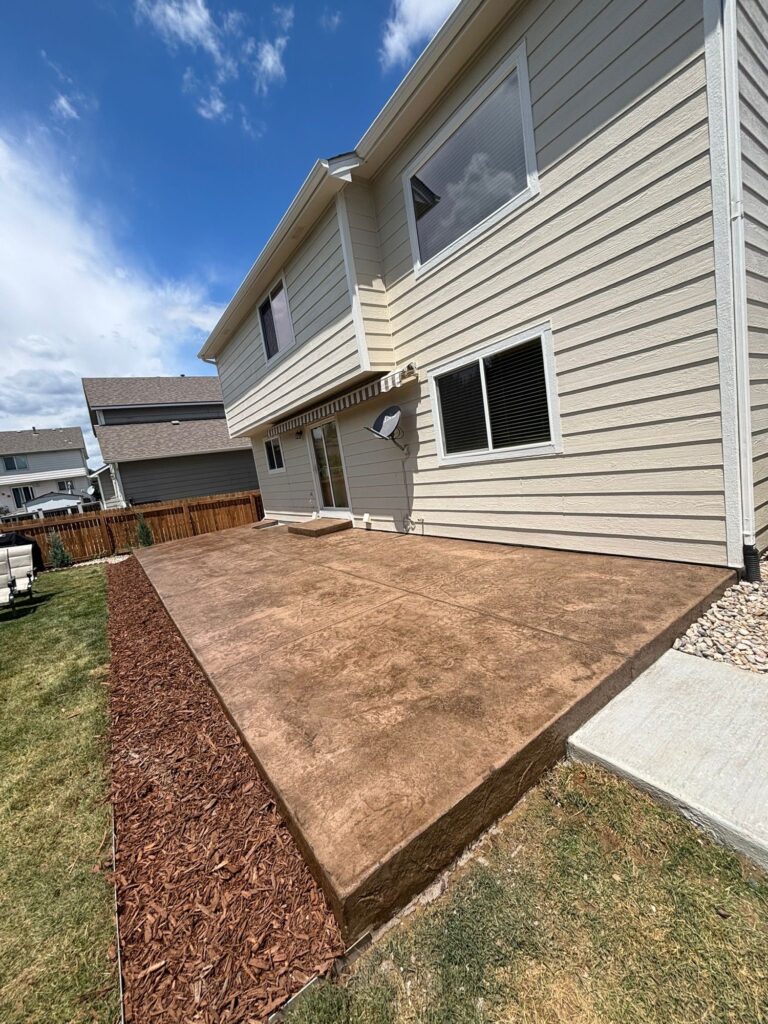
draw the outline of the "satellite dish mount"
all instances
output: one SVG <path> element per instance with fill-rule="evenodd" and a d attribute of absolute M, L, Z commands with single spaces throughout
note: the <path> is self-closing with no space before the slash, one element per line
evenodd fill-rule
<path fill-rule="evenodd" d="M 401 444 L 399 439 L 403 437 L 403 432 L 399 427 L 400 420 L 402 415 L 400 406 L 391 406 L 381 412 L 376 418 L 372 427 L 365 427 L 369 432 L 382 439 L 389 440 L 401 450 L 407 454 L 409 446 Z"/>

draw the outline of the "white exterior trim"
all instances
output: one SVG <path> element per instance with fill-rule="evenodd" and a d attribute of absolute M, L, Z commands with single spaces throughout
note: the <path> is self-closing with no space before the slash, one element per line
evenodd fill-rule
<path fill-rule="evenodd" d="M 742 488 L 742 538 L 744 546 L 753 546 L 755 542 L 755 509 L 752 444 L 746 256 L 742 171 L 737 20 L 736 0 L 724 0 L 723 20 L 726 116 L 728 133 L 731 241 L 734 284 L 735 332 L 738 419 Z"/>
<path fill-rule="evenodd" d="M 336 207 L 343 259 L 347 281 L 358 352 L 359 368 L 364 371 L 370 371 L 370 358 L 366 339 L 358 286 L 354 263 L 354 255 L 345 193 L 341 190 L 336 197 Z"/>
<path fill-rule="evenodd" d="M 419 278 L 459 253 L 473 240 L 510 215 L 519 207 L 539 194 L 540 188 L 537 168 L 526 50 L 524 41 L 507 55 L 443 125 L 404 170 L 401 178 L 412 257 L 414 274 Z M 420 255 L 416 222 L 410 188 L 410 179 L 423 165 L 456 131 L 491 93 L 515 70 L 517 71 L 527 178 L 527 185 L 523 190 L 443 249 L 422 263 Z"/>
<path fill-rule="evenodd" d="M 435 428 L 438 461 L 440 465 L 459 465 L 561 454 L 563 449 L 551 322 L 547 321 L 530 327 L 490 344 L 485 344 L 430 369 L 427 374 Z M 443 421 L 437 386 L 437 378 L 444 374 L 481 360 L 485 357 L 538 338 L 541 339 L 548 407 L 551 441 L 497 450 L 490 448 L 490 436 L 488 450 L 447 454 L 445 450 Z M 483 372 L 481 376 L 487 429 L 490 424 Z"/>
<path fill-rule="evenodd" d="M 267 460 L 267 470 L 268 474 L 273 475 L 286 472 L 285 459 L 283 448 L 278 436 L 273 437 L 264 437 L 263 442 L 265 453 L 265 457 Z M 282 466 L 279 468 L 271 469 L 269 463 L 269 458 L 267 452 L 267 445 L 270 444 L 274 446 L 276 442 L 280 451 Z"/>
<path fill-rule="evenodd" d="M 738 162 L 738 154 L 734 154 L 729 130 L 728 95 L 734 88 L 727 80 L 722 0 L 704 0 L 705 57 L 709 129 L 718 349 L 719 365 L 727 562 L 730 567 L 742 568 L 746 505 L 751 503 L 751 465 L 746 479 L 744 473 L 740 423 L 745 424 L 739 382 L 738 329 L 737 297 L 738 291 L 731 225 L 732 174 L 740 175 L 740 167 L 733 168 L 734 159 Z M 730 0 L 725 0 L 726 7 L 730 6 Z"/>
<path fill-rule="evenodd" d="M 49 469 L 41 471 L 30 472 L 26 470 L 21 470 L 0 474 L 0 485 L 7 486 L 15 486 L 47 481 L 55 485 L 58 480 L 79 477 L 85 477 L 89 476 L 87 468 L 81 467 L 72 468 L 63 467 L 59 469 Z"/>
<path fill-rule="evenodd" d="M 316 512 L 321 517 L 348 519 L 354 520 L 354 515 L 352 511 L 349 481 L 345 459 L 342 435 L 338 418 L 334 415 L 312 423 L 307 430 L 306 438 L 316 500 Z M 322 491 L 320 484 L 311 432 L 315 428 L 331 421 L 335 422 L 338 440 L 345 487 L 349 504 L 343 507 L 327 507 L 323 506 Z"/>

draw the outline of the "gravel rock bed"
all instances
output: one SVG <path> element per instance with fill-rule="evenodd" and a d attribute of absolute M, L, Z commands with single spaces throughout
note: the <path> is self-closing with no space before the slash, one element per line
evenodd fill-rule
<path fill-rule="evenodd" d="M 768 559 L 762 562 L 762 583 L 741 582 L 728 589 L 725 593 L 673 646 L 679 651 L 716 661 L 725 662 L 756 672 L 768 673 Z"/>

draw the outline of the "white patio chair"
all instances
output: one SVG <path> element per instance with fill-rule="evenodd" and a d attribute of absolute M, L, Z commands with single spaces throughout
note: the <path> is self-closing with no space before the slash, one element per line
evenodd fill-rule
<path fill-rule="evenodd" d="M 26 594 L 31 598 L 33 585 L 35 578 L 32 553 L 32 544 L 11 546 L 6 549 L 11 577 L 11 584 L 15 596 Z"/>
<path fill-rule="evenodd" d="M 13 607 L 13 604 L 15 596 L 10 566 L 8 560 L 6 549 L 0 548 L 0 608 L 9 607 Z"/>

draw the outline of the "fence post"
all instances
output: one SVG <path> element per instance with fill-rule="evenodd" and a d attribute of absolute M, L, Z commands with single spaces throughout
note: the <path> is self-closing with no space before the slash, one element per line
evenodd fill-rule
<path fill-rule="evenodd" d="M 115 553 L 114 538 L 102 510 L 98 514 L 99 528 L 107 555 L 111 555 Z"/>
<path fill-rule="evenodd" d="M 182 505 L 186 521 L 190 536 L 194 537 L 196 535 L 192 516 L 189 503 L 187 500 L 182 501 Z"/>
<path fill-rule="evenodd" d="M 255 495 L 251 492 L 249 494 L 249 499 L 252 512 L 253 522 L 255 523 L 259 521 L 258 511 L 256 501 Z"/>

